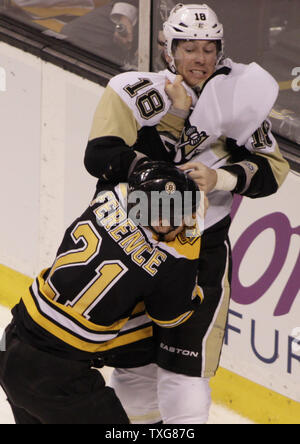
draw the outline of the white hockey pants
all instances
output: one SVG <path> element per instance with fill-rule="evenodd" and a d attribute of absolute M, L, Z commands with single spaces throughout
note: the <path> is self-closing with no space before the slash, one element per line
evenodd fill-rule
<path fill-rule="evenodd" d="M 112 375 L 109 385 L 115 389 L 116 393 L 133 424 L 153 424 L 161 421 L 165 424 L 206 424 L 208 420 L 211 403 L 211 392 L 208 379 L 197 377 L 192 377 L 174 373 L 160 368 L 154 364 L 143 367 L 128 369 L 115 369 Z"/>

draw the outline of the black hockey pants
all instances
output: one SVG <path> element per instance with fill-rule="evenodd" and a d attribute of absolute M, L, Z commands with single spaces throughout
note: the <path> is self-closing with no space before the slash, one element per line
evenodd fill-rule
<path fill-rule="evenodd" d="M 113 389 L 105 386 L 105 382 L 99 371 L 92 368 L 88 362 L 80 362 L 63 359 L 36 349 L 21 341 L 16 334 L 14 325 L 12 324 L 7 328 L 6 337 L 6 352 L 0 352 L 0 383 L 6 393 L 7 397 L 12 409 L 17 424 L 129 424 L 128 418 Z"/>

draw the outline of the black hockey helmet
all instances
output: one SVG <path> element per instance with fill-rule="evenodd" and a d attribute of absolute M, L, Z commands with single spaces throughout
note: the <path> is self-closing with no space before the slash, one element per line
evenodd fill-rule
<path fill-rule="evenodd" d="M 184 218 L 189 217 L 196 213 L 200 203 L 200 192 L 196 183 L 184 172 L 179 169 L 173 164 L 163 161 L 146 161 L 136 168 L 129 178 L 128 183 L 129 187 L 128 198 L 128 210 L 130 218 L 130 212 L 136 204 L 136 200 L 146 196 L 147 200 L 138 207 L 139 211 L 138 218 L 142 221 L 142 225 L 153 227 L 153 220 L 167 219 L 172 228 L 181 226 Z"/>

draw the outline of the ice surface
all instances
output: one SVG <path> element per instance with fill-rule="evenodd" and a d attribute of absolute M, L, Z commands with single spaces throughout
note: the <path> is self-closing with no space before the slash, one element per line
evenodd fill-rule
<path fill-rule="evenodd" d="M 222 406 L 213 404 L 211 410 L 209 420 L 209 424 L 253 424 L 252 422 L 242 417 L 228 409 Z M 5 394 L 0 387 L 0 424 L 14 424 L 14 419 L 10 408 L 8 403 L 7 403 Z M 0 306 L 0 328 L 4 328 L 11 320 L 11 315 L 9 310 L 5 308 Z M 108 381 L 112 370 L 109 368 L 105 368 L 102 372 L 105 379 Z"/>

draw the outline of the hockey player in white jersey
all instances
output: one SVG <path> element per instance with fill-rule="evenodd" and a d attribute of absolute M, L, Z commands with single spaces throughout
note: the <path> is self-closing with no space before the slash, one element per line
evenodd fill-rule
<path fill-rule="evenodd" d="M 183 326 L 171 330 L 155 328 L 157 351 L 156 362 L 142 368 L 122 369 L 122 364 L 114 371 L 112 383 L 132 421 L 138 423 L 153 423 L 161 420 L 168 424 L 191 424 L 207 422 L 211 400 L 209 382 L 218 369 L 224 337 L 230 299 L 231 265 L 231 252 L 228 232 L 231 222 L 230 215 L 234 194 L 255 198 L 263 197 L 275 193 L 284 181 L 289 170 L 288 164 L 283 158 L 272 132 L 268 116 L 277 98 L 278 85 L 271 75 L 255 63 L 243 65 L 224 58 L 224 41 L 223 28 L 214 12 L 206 5 L 179 5 L 173 9 L 164 27 L 168 69 L 159 73 L 126 73 L 112 79 L 105 91 L 96 111 L 85 158 L 85 166 L 91 174 L 99 178 L 99 183 L 125 181 L 132 170 L 146 158 L 172 161 L 185 170 L 191 170 L 190 174 L 208 194 L 210 206 L 206 217 L 199 263 L 198 283 L 204 294 L 203 309 Z"/>

